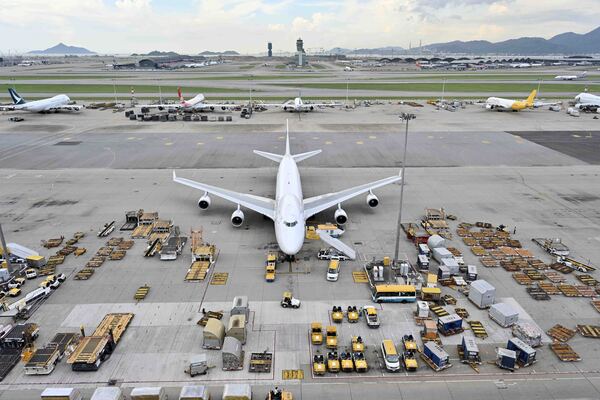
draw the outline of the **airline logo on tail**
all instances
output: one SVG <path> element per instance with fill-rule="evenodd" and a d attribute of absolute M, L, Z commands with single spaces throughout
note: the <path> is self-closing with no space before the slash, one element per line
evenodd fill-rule
<path fill-rule="evenodd" d="M 532 91 L 528 97 L 526 101 L 527 106 L 529 107 L 533 107 L 535 98 L 537 94 L 537 92 L 536 90 L 532 90 Z"/>
<path fill-rule="evenodd" d="M 26 102 L 14 89 L 10 88 L 9 87 L 8 91 L 12 99 L 14 104 L 17 105 L 26 103 Z"/>
<path fill-rule="evenodd" d="M 186 103 L 183 97 L 181 87 L 178 87 L 178 97 L 180 101 L 181 104 L 186 104 Z"/>

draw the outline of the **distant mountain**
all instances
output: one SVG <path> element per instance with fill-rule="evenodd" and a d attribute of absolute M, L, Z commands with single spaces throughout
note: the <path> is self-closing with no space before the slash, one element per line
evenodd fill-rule
<path fill-rule="evenodd" d="M 559 34 L 549 39 L 537 37 L 524 37 L 493 43 L 485 40 L 463 41 L 455 41 L 432 44 L 408 50 L 392 46 L 368 49 L 350 49 L 337 47 L 330 50 L 330 54 L 339 54 L 350 55 L 359 54 L 396 55 L 423 51 L 433 53 L 462 54 L 501 54 L 524 55 L 567 54 L 583 54 L 600 53 L 600 27 L 584 34 L 578 34 L 571 32 Z"/>
<path fill-rule="evenodd" d="M 444 43 L 439 43 L 428 45 L 416 50 L 420 50 L 438 53 L 494 54 L 544 55 L 545 54 L 557 54 L 600 53 L 600 27 L 585 34 L 578 34 L 571 32 L 560 34 L 548 39 L 536 37 L 523 37 L 494 43 L 486 41 L 456 41 Z"/>
<path fill-rule="evenodd" d="M 235 56 L 240 55 L 237 51 L 229 50 L 227 51 L 222 52 L 204 51 L 198 54 L 204 56 L 215 56 L 219 55 L 230 56 Z"/>
<path fill-rule="evenodd" d="M 159 51 L 155 50 L 150 52 L 146 54 L 140 54 L 134 53 L 130 55 L 133 56 L 143 56 L 162 57 L 177 57 L 181 55 L 177 53 L 172 51 Z"/>
<path fill-rule="evenodd" d="M 63 44 L 65 43 L 60 43 L 55 46 L 44 50 L 37 50 L 31 51 L 27 54 L 48 55 L 86 55 L 97 54 L 83 47 L 70 46 Z"/>
<path fill-rule="evenodd" d="M 406 51 L 404 48 L 396 46 L 385 46 L 387 47 L 373 48 L 350 49 L 344 48 L 335 47 L 329 51 L 330 54 L 351 55 L 357 55 L 355 54 L 366 55 L 372 54 L 381 55 L 395 55 L 402 54 Z"/>

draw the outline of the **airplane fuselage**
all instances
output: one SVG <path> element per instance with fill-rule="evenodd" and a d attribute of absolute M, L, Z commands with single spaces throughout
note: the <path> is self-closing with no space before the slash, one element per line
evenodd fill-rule
<path fill-rule="evenodd" d="M 32 112 L 41 112 L 50 110 L 67 105 L 70 101 L 69 97 L 63 94 L 57 95 L 47 99 L 31 101 L 20 105 L 15 105 L 15 109 L 20 110 L 24 110 Z"/>
<path fill-rule="evenodd" d="M 281 251 L 288 255 L 294 255 L 298 253 L 303 245 L 305 232 L 305 224 L 303 204 L 303 197 L 300 174 L 295 161 L 290 154 L 286 154 L 280 163 L 277 174 L 276 191 L 275 202 L 276 200 L 274 225 L 276 238 Z"/>

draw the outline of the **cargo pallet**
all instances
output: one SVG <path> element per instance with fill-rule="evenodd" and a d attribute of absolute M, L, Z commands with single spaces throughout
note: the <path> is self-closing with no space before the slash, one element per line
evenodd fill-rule
<path fill-rule="evenodd" d="M 551 349 L 561 361 L 566 362 L 571 362 L 580 361 L 581 358 L 567 343 L 553 342 L 550 346 Z"/>
<path fill-rule="evenodd" d="M 592 307 L 593 306 L 596 310 L 596 311 L 600 312 L 600 300 L 591 300 Z"/>
<path fill-rule="evenodd" d="M 76 280 L 87 280 L 94 274 L 95 270 L 92 268 L 83 268 L 75 274 L 73 279 Z"/>
<path fill-rule="evenodd" d="M 197 323 L 198 325 L 202 326 L 206 326 L 208 319 L 212 318 L 220 320 L 223 318 L 223 312 L 221 311 L 206 311 L 203 316 Z"/>
<path fill-rule="evenodd" d="M 538 287 L 542 290 L 549 295 L 557 295 L 561 294 L 560 290 L 557 287 L 557 286 L 551 283 L 545 282 L 538 282 Z"/>
<path fill-rule="evenodd" d="M 575 289 L 577 290 L 581 297 L 592 297 L 596 296 L 596 292 L 595 288 L 590 286 L 584 285 L 574 285 Z"/>
<path fill-rule="evenodd" d="M 585 337 L 599 339 L 600 337 L 600 326 L 590 325 L 577 325 L 576 327 L 580 334 Z"/>
<path fill-rule="evenodd" d="M 521 272 L 516 272 L 512 274 L 513 279 L 519 284 L 522 285 L 531 285 L 533 282 L 530 277 L 525 274 Z"/>
<path fill-rule="evenodd" d="M 42 246 L 48 249 L 60 246 L 62 243 L 64 239 L 64 236 L 60 236 L 60 238 L 55 238 L 46 240 L 42 240 Z"/>
<path fill-rule="evenodd" d="M 566 342 L 572 338 L 576 334 L 576 330 L 569 329 L 559 324 L 558 324 L 551 328 L 547 332 L 548 336 L 561 342 Z"/>
<path fill-rule="evenodd" d="M 463 328 L 451 329 L 447 330 L 442 327 L 438 327 L 438 331 L 445 336 L 450 336 L 464 332 L 464 330 Z"/>
<path fill-rule="evenodd" d="M 468 323 L 474 335 L 475 336 L 482 339 L 486 339 L 488 336 L 487 332 L 483 325 L 480 321 L 473 320 L 469 320 Z"/>
<path fill-rule="evenodd" d="M 110 255 L 108 259 L 114 261 L 121 260 L 125 257 L 126 253 L 126 251 L 124 250 L 113 250 Z"/>
<path fill-rule="evenodd" d="M 546 278 L 552 282 L 553 283 L 560 283 L 566 281 L 566 278 L 561 274 L 557 272 L 553 271 L 546 271 L 544 274 Z"/>
<path fill-rule="evenodd" d="M 368 274 L 364 271 L 353 271 L 352 273 L 353 279 L 355 283 L 368 283 L 369 281 L 367 275 Z"/>
<path fill-rule="evenodd" d="M 117 246 L 123 241 L 123 237 L 113 237 L 106 242 L 106 246 L 110 246 L 112 247 Z"/>
<path fill-rule="evenodd" d="M 135 242 L 132 240 L 123 240 L 117 246 L 119 250 L 128 250 L 132 248 Z"/>
<path fill-rule="evenodd" d="M 576 278 L 584 284 L 588 286 L 599 286 L 600 282 L 593 278 L 591 275 L 587 274 L 578 274 L 580 275 L 576 275 Z"/>
<path fill-rule="evenodd" d="M 249 372 L 264 373 L 270 373 L 272 367 L 273 353 L 264 352 L 262 353 L 251 353 L 249 365 Z"/>
<path fill-rule="evenodd" d="M 572 285 L 566 284 L 560 284 L 559 286 L 558 284 L 558 289 L 567 297 L 581 297 L 581 295 L 577 289 Z"/>
<path fill-rule="evenodd" d="M 546 292 L 542 289 L 538 287 L 528 287 L 527 289 L 526 287 L 526 292 L 534 299 L 540 301 L 544 301 L 549 300 L 551 299 L 547 292 Z"/>
<path fill-rule="evenodd" d="M 441 317 L 449 315 L 449 314 L 443 307 L 436 305 L 434 305 L 430 304 L 429 307 L 430 311 L 434 313 L 437 317 Z"/>
<path fill-rule="evenodd" d="M 468 311 L 464 308 L 455 308 L 455 313 L 460 316 L 463 320 L 468 318 L 469 316 L 469 315 Z"/>
<path fill-rule="evenodd" d="M 443 296 L 442 296 L 441 300 L 444 304 L 449 305 L 456 305 L 457 303 L 457 299 L 452 296 L 448 294 L 447 294 Z"/>
<path fill-rule="evenodd" d="M 213 273 L 213 275 L 210 282 L 211 285 L 225 285 L 227 282 L 228 278 L 228 274 L 227 272 L 224 272 L 220 273 Z"/>
<path fill-rule="evenodd" d="M 150 288 L 149 286 L 145 285 L 137 289 L 136 293 L 134 295 L 134 300 L 140 301 L 141 300 L 145 299 L 149 292 Z"/>
<path fill-rule="evenodd" d="M 430 368 L 436 372 L 438 372 L 449 368 L 453 365 L 449 363 L 441 367 L 437 366 L 434 362 L 423 353 L 420 353 L 420 356 L 423 360 Z"/>
<path fill-rule="evenodd" d="M 199 282 L 205 280 L 208 273 L 210 269 L 213 264 L 208 261 L 193 261 L 188 270 L 184 279 L 188 282 Z"/>
<path fill-rule="evenodd" d="M 553 269 L 564 274 L 568 274 L 573 272 L 575 270 L 563 264 L 559 263 L 554 263 L 549 266 Z"/>
<path fill-rule="evenodd" d="M 74 253 L 75 257 L 81 256 L 87 252 L 87 249 L 83 247 L 78 247 L 77 250 L 76 249 Z"/>

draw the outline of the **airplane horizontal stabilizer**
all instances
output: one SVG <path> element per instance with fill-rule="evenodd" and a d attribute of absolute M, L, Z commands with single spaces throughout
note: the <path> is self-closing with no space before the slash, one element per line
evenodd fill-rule
<path fill-rule="evenodd" d="M 322 150 L 319 149 L 319 150 L 312 151 L 294 155 L 292 156 L 296 163 L 307 159 L 316 155 L 320 154 Z"/>
<path fill-rule="evenodd" d="M 267 152 L 260 151 L 258 150 L 254 150 L 254 153 L 260 156 L 271 160 L 276 162 L 280 163 L 284 156 L 280 155 Z"/>

